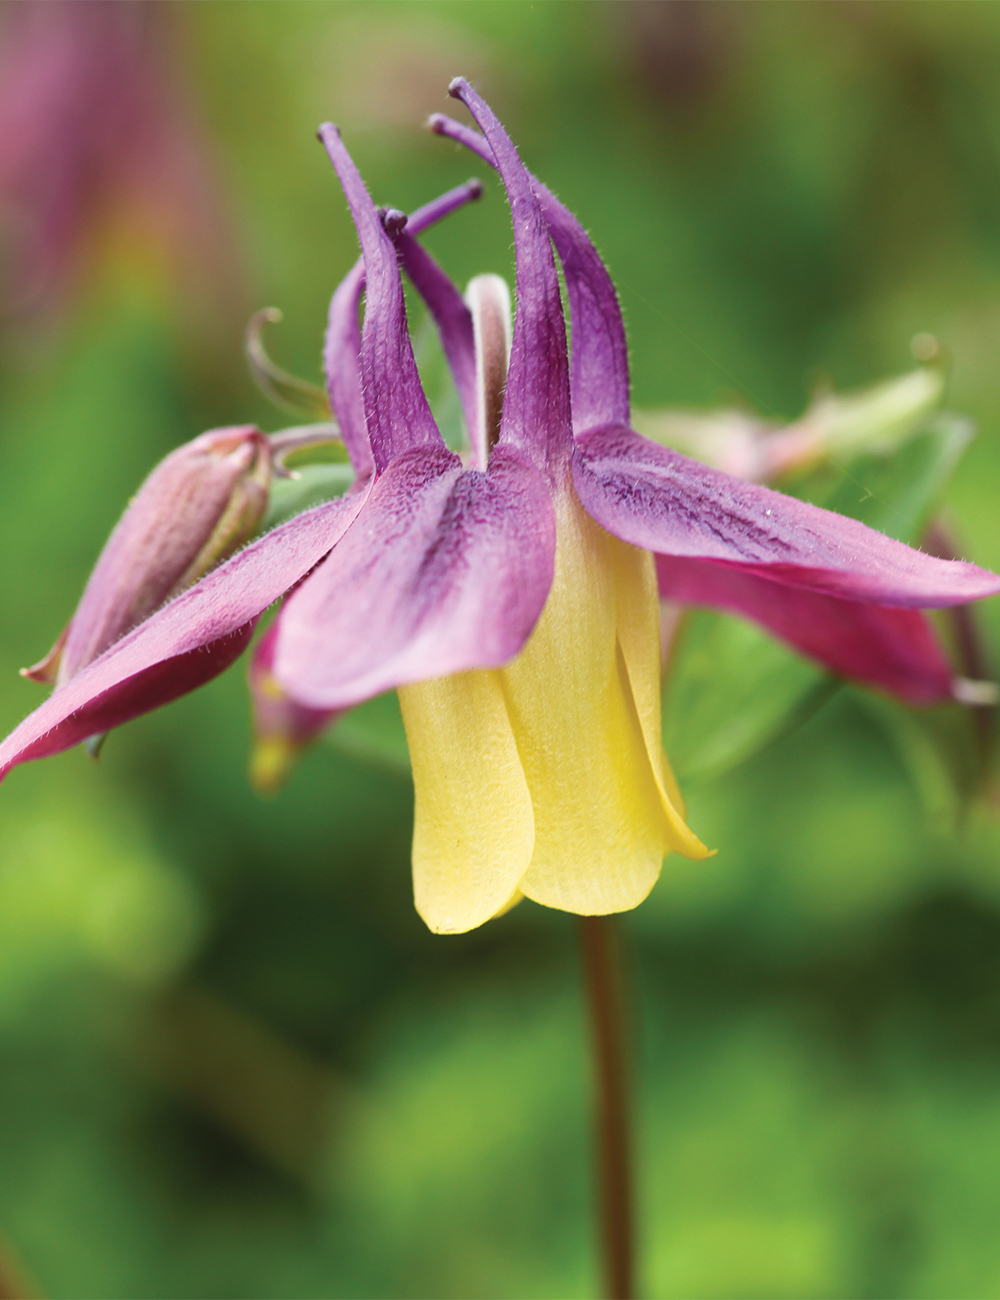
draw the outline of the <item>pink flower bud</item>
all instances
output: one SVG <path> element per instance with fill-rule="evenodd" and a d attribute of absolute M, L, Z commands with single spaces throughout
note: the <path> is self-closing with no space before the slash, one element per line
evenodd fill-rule
<path fill-rule="evenodd" d="M 133 498 L 100 555 L 74 615 L 46 659 L 21 673 L 37 681 L 61 685 L 170 599 L 188 587 L 250 539 L 266 508 L 272 465 L 267 438 L 254 426 L 236 426 L 208 432 L 172 452 L 154 469 Z"/>

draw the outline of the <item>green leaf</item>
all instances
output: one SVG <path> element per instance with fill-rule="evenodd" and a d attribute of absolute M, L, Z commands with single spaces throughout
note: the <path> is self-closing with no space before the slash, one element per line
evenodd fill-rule
<path fill-rule="evenodd" d="M 953 707 L 922 711 L 910 709 L 896 701 L 876 693 L 858 690 L 853 693 L 865 711 L 877 724 L 892 747 L 919 801 L 930 829 L 935 833 L 948 835 L 957 831 L 961 813 L 971 791 L 975 761 L 971 731 L 961 711 Z"/>
<path fill-rule="evenodd" d="M 815 665 L 794 653 L 755 625 L 708 609 L 687 611 L 663 694 L 664 745 L 679 778 L 683 780 L 710 779 L 746 760 L 777 737 L 788 732 L 814 713 L 837 688 L 838 683 Z"/>

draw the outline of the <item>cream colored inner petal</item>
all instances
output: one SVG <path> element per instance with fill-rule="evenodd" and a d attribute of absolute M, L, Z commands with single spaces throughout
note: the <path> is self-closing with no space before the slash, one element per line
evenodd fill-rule
<path fill-rule="evenodd" d="M 686 826 L 684 802 L 662 744 L 660 681 L 659 601 L 653 555 L 606 534 L 608 552 L 614 572 L 618 642 L 625 662 L 629 685 L 647 753 L 660 791 L 668 835 L 668 847 L 690 858 L 703 859 L 712 854 Z"/>
<path fill-rule="evenodd" d="M 658 876 L 664 852 L 672 841 L 624 660 L 617 647 L 618 573 L 612 547 L 619 545 L 587 515 L 571 489 L 557 497 L 557 553 L 553 587 L 540 620 L 524 651 L 499 673 L 534 808 L 535 841 L 531 864 L 519 887 L 526 896 L 546 905 L 585 914 L 603 914 L 633 908 L 647 895 Z"/>
<path fill-rule="evenodd" d="M 531 858 L 534 841 L 534 820 L 528 789 L 496 671 L 477 670 L 398 689 L 410 752 L 415 789 L 415 819 L 413 849 L 415 908 L 431 930 L 440 934 L 468 931 L 512 906 L 520 898 L 516 888 Z"/>

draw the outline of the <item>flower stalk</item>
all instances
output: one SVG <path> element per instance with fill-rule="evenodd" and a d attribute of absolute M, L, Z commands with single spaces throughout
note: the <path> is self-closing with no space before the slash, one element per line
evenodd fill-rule
<path fill-rule="evenodd" d="M 631 1300 L 635 1293 L 633 1187 L 630 1114 L 623 982 L 615 920 L 610 916 L 579 916 L 579 923 L 594 1065 L 595 1125 L 599 1206 L 606 1296 L 610 1300 Z"/>

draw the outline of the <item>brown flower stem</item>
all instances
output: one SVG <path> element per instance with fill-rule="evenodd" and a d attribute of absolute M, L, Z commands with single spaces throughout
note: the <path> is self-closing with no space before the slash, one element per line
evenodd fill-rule
<path fill-rule="evenodd" d="M 607 1300 L 634 1300 L 634 1238 L 630 1130 L 625 1046 L 623 986 L 613 916 L 581 916 L 579 920 L 594 1059 L 595 1119 L 599 1191 L 599 1203 Z"/>
<path fill-rule="evenodd" d="M 988 681 L 994 676 L 982 633 L 978 612 L 973 604 L 947 607 L 942 613 L 950 627 L 955 663 L 960 674 L 974 681 Z M 981 770 L 984 777 L 989 773 L 996 743 L 996 706 L 979 704 L 968 706 L 975 731 Z M 955 542 L 943 521 L 938 519 L 929 526 L 923 538 L 923 549 L 933 556 L 952 561 L 961 558 Z"/>
<path fill-rule="evenodd" d="M 0 1300 L 35 1300 L 42 1294 L 29 1278 L 23 1266 L 8 1242 L 0 1235 Z"/>

